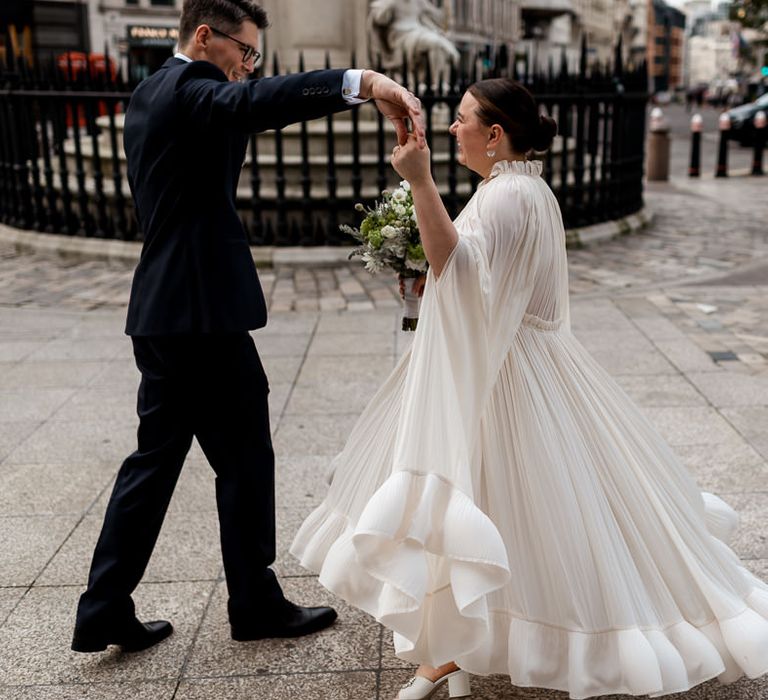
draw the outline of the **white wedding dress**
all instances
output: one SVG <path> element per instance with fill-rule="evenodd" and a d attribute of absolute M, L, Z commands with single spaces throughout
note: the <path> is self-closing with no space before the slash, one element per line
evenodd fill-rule
<path fill-rule="evenodd" d="M 429 274 L 413 344 L 362 414 L 334 465 L 334 476 L 326 498 L 301 527 L 290 550 L 329 590 L 392 629 L 399 658 L 436 666 L 451 660 L 472 674 L 507 674 L 514 685 L 558 689 L 577 699 L 615 693 L 655 696 L 684 691 L 715 676 L 724 682 L 768 673 L 768 586 L 746 570 L 726 543 L 736 524 L 736 515 L 721 499 L 701 491 L 656 430 L 572 335 L 569 322 L 567 265 L 560 211 L 537 162 L 499 162 L 455 221 L 460 239 L 439 279 Z"/>

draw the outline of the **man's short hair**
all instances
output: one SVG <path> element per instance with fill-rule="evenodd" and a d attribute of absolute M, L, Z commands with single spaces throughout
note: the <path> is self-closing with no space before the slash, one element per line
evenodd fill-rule
<path fill-rule="evenodd" d="M 199 25 L 208 24 L 228 33 L 233 33 L 237 31 L 245 20 L 249 20 L 255 23 L 258 28 L 263 29 L 268 26 L 268 19 L 265 10 L 253 0 L 184 0 L 181 16 L 179 35 L 179 43 L 182 47 L 190 40 Z"/>

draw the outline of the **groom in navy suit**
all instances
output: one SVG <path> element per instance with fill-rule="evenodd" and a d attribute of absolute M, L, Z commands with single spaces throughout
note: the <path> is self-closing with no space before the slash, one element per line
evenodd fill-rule
<path fill-rule="evenodd" d="M 287 601 L 270 566 L 275 560 L 274 462 L 267 405 L 268 381 L 249 331 L 267 324 L 266 304 L 234 198 L 250 133 L 324 116 L 371 98 L 394 124 L 400 144 L 407 140 L 406 117 L 423 145 L 424 127 L 418 100 L 400 85 L 373 71 L 325 70 L 245 82 L 259 57 L 260 30 L 268 26 L 265 12 L 252 0 L 184 0 L 180 27 L 180 52 L 136 88 L 126 112 L 124 136 L 129 180 L 144 241 L 131 292 L 126 331 L 132 338 L 136 363 L 142 376 L 138 394 L 138 449 L 122 463 L 92 561 L 87 591 L 80 597 L 72 649 L 92 653 L 115 643 L 128 652 L 147 648 L 171 634 L 173 626 L 167 621 L 139 622 L 131 595 L 146 569 L 190 443 L 195 436 L 216 474 L 216 494 L 232 637 L 237 640 L 299 636 L 323 629 L 337 618 L 333 608 L 303 608 Z"/>

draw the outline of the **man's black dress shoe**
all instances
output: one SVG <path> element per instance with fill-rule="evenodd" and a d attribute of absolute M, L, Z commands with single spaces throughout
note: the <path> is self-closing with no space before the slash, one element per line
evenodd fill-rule
<path fill-rule="evenodd" d="M 302 636 L 319 631 L 331 625 L 337 619 L 337 614 L 334 609 L 327 607 L 301 607 L 287 601 L 279 613 L 248 621 L 231 623 L 231 637 L 237 641 L 249 641 L 267 638 L 289 638 Z"/>
<path fill-rule="evenodd" d="M 74 652 L 97 652 L 105 650 L 108 645 L 119 645 L 124 652 L 136 652 L 149 648 L 171 635 L 174 629 L 169 621 L 154 621 L 143 623 L 136 619 L 128 627 L 94 633 L 90 633 L 76 630 L 73 639 L 71 647 Z"/>

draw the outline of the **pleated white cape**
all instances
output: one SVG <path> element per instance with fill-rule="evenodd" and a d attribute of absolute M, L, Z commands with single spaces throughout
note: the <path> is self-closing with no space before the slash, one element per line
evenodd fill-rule
<path fill-rule="evenodd" d="M 473 674 L 507 674 L 513 684 L 563 690 L 575 699 L 614 693 L 655 696 L 684 691 L 715 676 L 724 682 L 768 673 L 768 586 L 746 570 L 726 542 L 737 524 L 737 516 L 720 498 L 702 492 L 655 429 L 570 332 L 564 228 L 556 200 L 541 176 L 541 162 L 499 162 L 455 221 L 460 239 L 438 280 L 430 272 L 414 342 L 362 414 L 334 465 L 334 475 L 326 499 L 301 526 L 290 551 L 333 593 L 393 629 L 396 654 L 402 659 L 436 666 L 451 660 Z"/>

